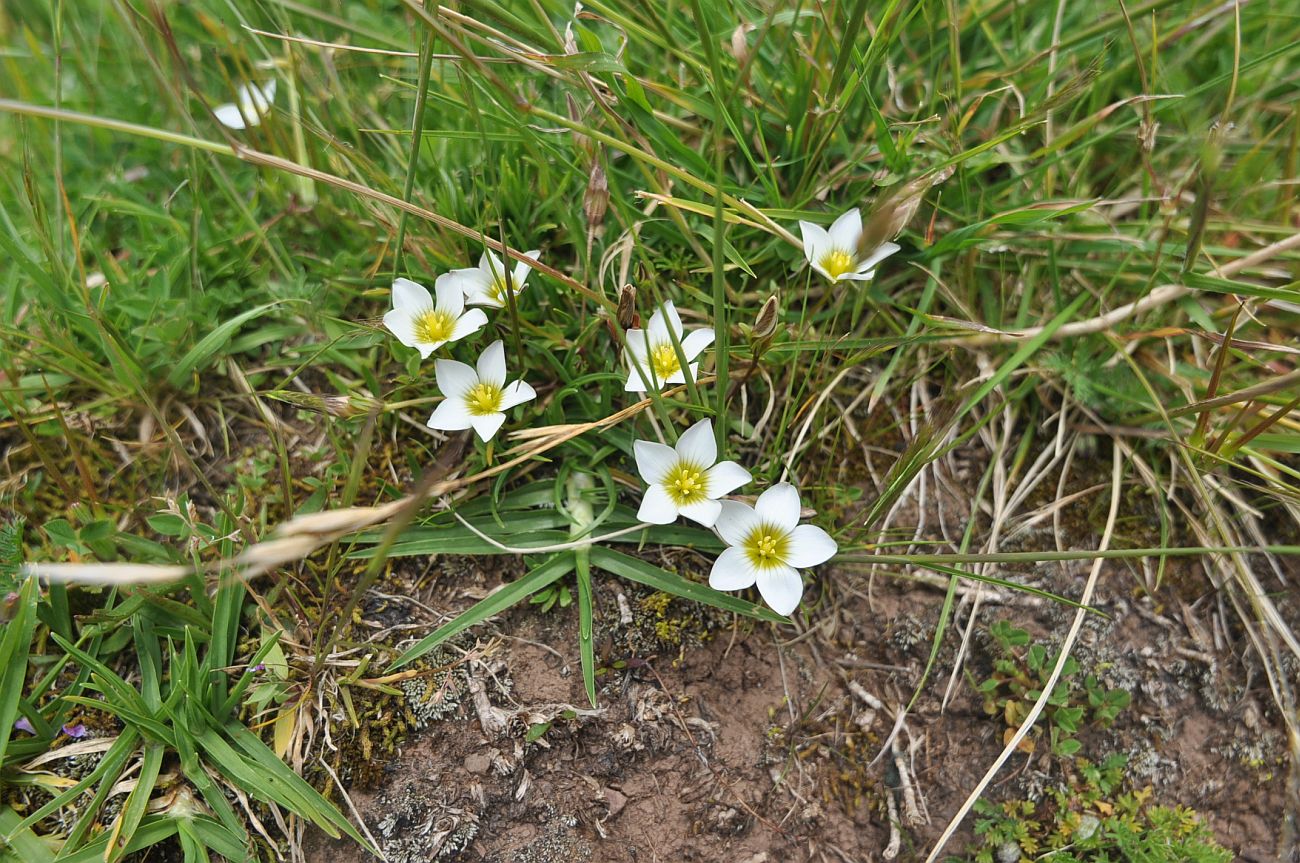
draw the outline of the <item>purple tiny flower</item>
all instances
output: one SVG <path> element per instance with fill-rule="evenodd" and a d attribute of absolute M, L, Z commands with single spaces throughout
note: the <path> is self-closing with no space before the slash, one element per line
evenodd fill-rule
<path fill-rule="evenodd" d="M 73 739 L 80 739 L 86 736 L 87 730 L 85 725 L 80 722 L 74 725 L 62 725 L 62 732 Z"/>
<path fill-rule="evenodd" d="M 36 735 L 35 730 L 26 716 L 21 716 L 14 724 L 14 729 L 24 731 L 30 734 Z"/>
<path fill-rule="evenodd" d="M 265 663 L 259 663 L 251 669 L 255 672 L 259 672 L 264 671 L 266 667 Z"/>

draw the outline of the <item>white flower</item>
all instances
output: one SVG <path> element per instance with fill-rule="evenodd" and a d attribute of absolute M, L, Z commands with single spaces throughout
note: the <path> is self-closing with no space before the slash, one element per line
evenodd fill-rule
<path fill-rule="evenodd" d="M 463 291 L 469 305 L 483 305 L 501 308 L 506 306 L 506 270 L 501 258 L 489 250 L 484 250 L 477 267 L 453 270 L 450 274 L 458 288 Z M 510 276 L 511 293 L 516 297 L 523 291 L 531 266 L 521 261 L 516 261 Z M 524 253 L 525 257 L 539 261 L 540 250 L 532 250 Z"/>
<path fill-rule="evenodd" d="M 451 431 L 473 428 L 482 440 L 489 441 L 505 421 L 505 411 L 537 396 L 531 385 L 520 380 L 507 385 L 503 341 L 497 340 L 487 347 L 477 361 L 477 369 L 456 361 L 437 359 L 435 367 L 437 384 L 445 398 L 434 411 L 427 424 L 430 428 Z"/>
<path fill-rule="evenodd" d="M 259 125 L 263 117 L 270 109 L 276 90 L 276 81 L 273 77 L 265 85 L 245 84 L 238 86 L 236 103 L 223 104 L 216 107 L 214 113 L 219 122 L 230 128 L 238 130 Z"/>
<path fill-rule="evenodd" d="M 780 483 L 771 487 L 759 497 L 754 508 L 733 500 L 721 501 L 721 511 L 713 527 L 729 546 L 715 562 L 709 577 L 709 586 L 721 591 L 741 590 L 756 584 L 765 602 L 778 614 L 789 615 L 798 605 L 803 593 L 803 581 L 798 569 L 817 565 L 831 558 L 838 550 L 836 542 L 821 528 L 811 525 L 799 525 L 801 505 L 798 493 L 789 483 Z"/>
<path fill-rule="evenodd" d="M 698 363 L 691 362 L 714 341 L 714 332 L 709 329 L 699 329 L 685 335 L 682 322 L 673 304 L 670 300 L 652 315 L 647 329 L 629 329 L 626 333 L 626 357 L 630 371 L 625 387 L 627 391 L 645 392 L 653 385 L 656 390 L 662 389 L 665 384 L 682 383 L 686 381 L 670 332 L 680 344 L 692 379 L 696 378 Z"/>
<path fill-rule="evenodd" d="M 750 473 L 734 461 L 717 462 L 717 449 L 711 420 L 705 419 L 695 424 L 680 436 L 675 448 L 658 443 L 641 440 L 634 441 L 634 452 L 638 470 L 647 487 L 638 515 L 639 520 L 655 524 L 669 524 L 682 514 L 706 527 L 713 527 L 723 505 L 716 499 L 751 481 Z"/>
<path fill-rule="evenodd" d="M 875 268 L 882 260 L 898 251 L 901 247 L 891 242 L 882 243 L 863 258 L 859 258 L 859 248 L 863 232 L 861 215 L 856 207 L 837 218 L 828 231 L 818 225 L 805 221 L 799 222 L 803 239 L 806 258 L 814 269 L 833 283 L 843 280 L 867 281 L 873 277 Z"/>
<path fill-rule="evenodd" d="M 438 277 L 435 283 L 436 302 L 424 286 L 404 278 L 394 280 L 392 291 L 393 309 L 386 313 L 383 320 L 385 325 L 405 346 L 418 348 L 423 359 L 445 343 L 458 340 L 479 330 L 488 323 L 485 313 L 477 309 L 465 311 L 464 295 L 453 283 L 448 273 Z"/>

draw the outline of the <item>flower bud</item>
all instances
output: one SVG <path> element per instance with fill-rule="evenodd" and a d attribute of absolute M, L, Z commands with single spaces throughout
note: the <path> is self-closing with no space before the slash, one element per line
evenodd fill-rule
<path fill-rule="evenodd" d="M 760 309 L 750 334 L 754 340 L 770 338 L 775 332 L 777 327 L 779 306 L 778 296 L 774 294 L 768 298 Z"/>
<path fill-rule="evenodd" d="M 350 418 L 368 414 L 382 409 L 383 402 L 372 397 L 353 394 L 324 396 L 285 390 L 276 390 L 266 394 L 272 398 L 305 409 L 341 418 Z"/>
<path fill-rule="evenodd" d="M 606 175 L 599 163 L 595 163 L 592 167 L 584 197 L 583 210 L 589 228 L 594 228 L 603 223 L 607 208 L 610 194 Z"/>
<path fill-rule="evenodd" d="M 883 243 L 891 241 L 900 234 L 915 214 L 926 192 L 933 186 L 945 181 L 953 173 L 951 168 L 942 171 L 923 175 L 894 187 L 880 196 L 865 221 L 858 251 L 859 256 L 869 255 Z"/>
<path fill-rule="evenodd" d="M 624 284 L 620 290 L 618 296 L 616 318 L 619 327 L 624 330 L 634 327 L 636 322 L 636 288 L 630 284 Z"/>

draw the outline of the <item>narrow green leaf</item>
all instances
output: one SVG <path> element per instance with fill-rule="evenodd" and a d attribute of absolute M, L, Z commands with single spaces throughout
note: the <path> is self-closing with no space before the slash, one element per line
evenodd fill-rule
<path fill-rule="evenodd" d="M 388 669 L 389 673 L 405 665 L 428 652 L 450 637 L 507 609 L 557 580 L 572 570 L 574 563 L 572 555 L 562 554 L 554 557 L 537 567 L 524 576 L 496 591 L 426 637 L 403 653 Z"/>
<path fill-rule="evenodd" d="M 602 546 L 594 546 L 591 551 L 591 563 L 615 575 L 685 599 L 757 619 L 784 625 L 790 621 L 766 608 L 689 580 L 642 560 Z"/>

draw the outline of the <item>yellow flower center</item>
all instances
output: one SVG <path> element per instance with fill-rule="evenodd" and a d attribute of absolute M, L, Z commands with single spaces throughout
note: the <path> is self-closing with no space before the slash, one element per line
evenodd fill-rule
<path fill-rule="evenodd" d="M 492 285 L 488 290 L 488 296 L 497 303 L 505 306 L 508 293 L 504 275 L 495 277 Z M 510 295 L 518 296 L 518 285 L 515 285 L 513 290 L 509 292 Z"/>
<path fill-rule="evenodd" d="M 414 323 L 414 332 L 416 341 L 422 343 L 440 343 L 448 341 L 452 336 L 455 325 L 455 319 L 448 313 L 435 309 L 428 309 L 417 316 Z"/>
<path fill-rule="evenodd" d="M 760 524 L 744 539 L 740 546 L 755 569 L 769 569 L 784 565 L 789 551 L 789 534 L 784 530 L 771 524 Z"/>
<path fill-rule="evenodd" d="M 678 357 L 671 342 L 657 345 L 651 350 L 650 359 L 653 370 L 658 380 L 663 383 L 672 375 L 678 372 L 681 368 Z"/>
<path fill-rule="evenodd" d="M 846 251 L 835 249 L 825 252 L 820 261 L 820 267 L 833 279 L 837 279 L 845 273 L 853 270 L 855 263 L 854 256 Z"/>
<path fill-rule="evenodd" d="M 468 411 L 475 416 L 482 416 L 500 412 L 502 399 L 502 388 L 492 383 L 480 382 L 470 389 L 466 395 L 465 400 Z"/>
<path fill-rule="evenodd" d="M 680 460 L 669 472 L 662 483 L 675 503 L 680 507 L 706 499 L 708 482 L 704 469 Z"/>

